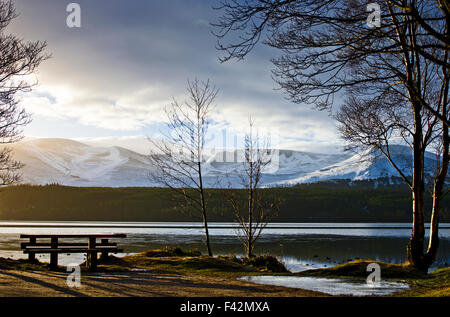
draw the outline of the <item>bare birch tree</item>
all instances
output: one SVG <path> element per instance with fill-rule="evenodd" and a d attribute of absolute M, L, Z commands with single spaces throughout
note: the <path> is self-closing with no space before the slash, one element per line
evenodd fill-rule
<path fill-rule="evenodd" d="M 344 137 L 353 145 L 373 146 L 381 152 L 400 173 L 412 192 L 412 206 L 413 228 L 407 250 L 408 261 L 420 270 L 427 271 L 437 253 L 439 203 L 445 192 L 445 180 L 448 170 L 448 137 L 449 115 L 448 108 L 449 70 L 450 62 L 448 52 L 450 42 L 449 31 L 450 14 L 448 1 L 436 0 L 389 0 L 379 1 L 379 26 L 370 25 L 367 21 L 370 14 L 367 9 L 367 1 L 349 0 L 223 0 L 219 8 L 224 14 L 215 25 L 219 39 L 218 49 L 225 52 L 222 62 L 233 58 L 242 59 L 263 39 L 264 43 L 279 50 L 282 54 L 272 60 L 275 67 L 273 71 L 274 78 L 292 101 L 299 104 L 310 104 L 321 110 L 330 110 L 339 101 L 339 105 L 345 103 L 339 116 Z M 427 250 L 424 251 L 425 244 L 424 195 L 425 190 L 424 157 L 427 149 L 437 139 L 441 139 L 441 150 L 442 163 L 436 176 L 431 233 Z M 392 137 L 401 137 L 411 145 L 412 163 L 411 178 L 399 169 L 386 145 L 392 141 Z M 223 43 L 229 33 L 240 33 L 228 43 Z"/>
<path fill-rule="evenodd" d="M 164 133 L 164 140 L 149 140 L 152 144 L 152 150 L 149 158 L 154 168 L 150 173 L 150 177 L 156 182 L 172 189 L 185 202 L 179 206 L 197 210 L 201 215 L 205 232 L 205 244 L 209 256 L 213 255 L 210 244 L 207 215 L 207 196 L 205 192 L 203 180 L 203 153 L 208 131 L 211 110 L 218 91 L 208 80 L 204 82 L 197 79 L 187 82 L 188 99 L 181 103 L 175 100 L 165 110 L 168 121 L 168 133 Z"/>
<path fill-rule="evenodd" d="M 449 190 L 445 185 L 448 184 L 449 150 L 450 139 L 447 125 L 429 112 L 423 109 L 418 110 L 411 107 L 409 102 L 401 97 L 392 93 L 378 98 L 365 98 L 353 96 L 349 96 L 338 112 L 336 117 L 339 123 L 339 129 L 343 138 L 348 141 L 348 149 L 372 147 L 388 160 L 411 190 L 413 198 L 413 228 L 412 235 L 407 247 L 407 253 L 409 262 L 426 272 L 434 261 L 437 254 L 439 243 L 439 217 L 441 201 Z M 448 101 L 448 79 L 442 87 L 435 86 L 439 68 L 429 65 L 421 70 L 424 97 L 444 116 L 449 116 Z M 392 143 L 399 140 L 411 147 L 412 168 L 408 169 L 400 168 L 392 150 Z M 424 251 L 425 244 L 424 211 L 424 194 L 427 186 L 432 186 L 432 193 L 433 203 L 430 222 L 430 235 L 428 244 Z M 434 170 L 434 175 L 427 181 L 425 173 L 425 153 L 428 148 L 436 153 L 437 165 Z"/>
<path fill-rule="evenodd" d="M 37 41 L 35 42 L 26 42 L 14 35 L 6 34 L 6 29 L 12 21 L 18 16 L 13 5 L 12 1 L 0 1 L 0 145 L 10 144 L 19 141 L 22 137 L 22 127 L 26 125 L 31 121 L 30 117 L 20 105 L 19 93 L 29 92 L 36 83 L 32 82 L 26 77 L 34 73 L 39 64 L 50 56 L 44 53 L 46 46 L 46 42 Z M 0 185 L 9 185 L 19 181 L 21 177 L 19 171 L 24 166 L 19 162 L 14 160 L 13 157 L 12 149 L 5 146 L 0 149 Z"/>
<path fill-rule="evenodd" d="M 245 189 L 245 198 L 241 193 L 230 188 L 225 191 L 225 196 L 230 205 L 234 215 L 235 220 L 238 224 L 238 236 L 245 248 L 246 254 L 248 258 L 253 257 L 255 245 L 263 230 L 271 219 L 278 214 L 280 200 L 276 199 L 270 201 L 262 196 L 259 190 L 263 171 L 270 164 L 272 159 L 270 150 L 266 141 L 261 139 L 258 135 L 254 135 L 254 122 L 250 119 L 249 126 L 249 130 L 245 137 L 244 152 L 245 160 L 243 163 L 243 168 L 244 172 L 241 176 L 241 184 Z"/>

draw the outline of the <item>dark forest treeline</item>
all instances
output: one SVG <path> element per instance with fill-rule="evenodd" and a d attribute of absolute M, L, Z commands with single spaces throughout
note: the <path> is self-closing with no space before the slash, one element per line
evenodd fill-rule
<path fill-rule="evenodd" d="M 178 208 L 173 192 L 165 188 L 118 188 L 70 187 L 55 185 L 38 186 L 20 185 L 3 188 L 0 192 L 0 220 L 80 221 L 199 221 L 189 211 Z M 336 183 L 325 183 L 300 185 L 290 188 L 279 188 L 261 189 L 267 197 L 281 197 L 281 209 L 279 215 L 272 220 L 276 222 L 411 222 L 411 194 L 406 187 L 397 185 L 374 188 L 372 184 L 367 182 L 350 184 L 344 181 Z M 227 207 L 222 189 L 209 189 L 207 194 L 212 196 L 209 202 L 210 212 L 209 221 L 233 221 L 233 214 Z M 443 202 L 441 217 L 441 222 L 450 222 L 450 200 L 447 196 Z M 431 209 L 431 197 L 427 194 L 426 211 Z"/>

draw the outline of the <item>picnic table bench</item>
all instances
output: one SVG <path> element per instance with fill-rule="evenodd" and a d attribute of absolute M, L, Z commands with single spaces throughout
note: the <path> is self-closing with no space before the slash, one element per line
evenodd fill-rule
<path fill-rule="evenodd" d="M 30 261 L 35 260 L 35 254 L 50 254 L 50 267 L 53 269 L 57 268 L 58 264 L 58 254 L 63 253 L 87 253 L 87 266 L 89 270 L 94 271 L 97 267 L 97 261 L 98 253 L 101 253 L 101 258 L 107 258 L 109 253 L 123 252 L 123 250 L 118 248 L 117 243 L 108 241 L 111 238 L 125 238 L 127 234 L 21 234 L 20 239 L 28 239 L 30 241 L 21 243 L 21 248 L 25 254 L 27 254 Z M 87 242 L 61 242 L 60 239 L 87 239 Z M 100 238 L 100 242 L 96 241 Z"/>

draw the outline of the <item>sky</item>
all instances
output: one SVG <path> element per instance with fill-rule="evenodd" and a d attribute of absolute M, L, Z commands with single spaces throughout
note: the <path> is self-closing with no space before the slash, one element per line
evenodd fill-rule
<path fill-rule="evenodd" d="M 46 40 L 48 44 L 47 52 L 52 54 L 52 58 L 41 64 L 35 76 L 39 83 L 32 92 L 24 95 L 21 104 L 32 115 L 33 121 L 24 129 L 24 134 L 31 137 L 88 138 L 134 138 L 138 136 L 158 137 L 165 126 L 164 107 L 174 99 L 181 101 L 186 98 L 186 83 L 188 79 L 210 80 L 219 90 L 212 116 L 213 123 L 210 132 L 222 141 L 223 131 L 246 131 L 249 115 L 258 127 L 278 132 L 278 148 L 326 153 L 339 152 L 343 143 L 339 138 L 335 123 L 329 114 L 287 101 L 271 77 L 272 64 L 269 60 L 279 52 L 260 44 L 245 60 L 222 63 L 217 59 L 222 55 L 215 47 L 217 40 L 211 32 L 210 22 L 215 22 L 220 13 L 212 8 L 216 1 L 194 0 L 82 0 L 76 1 L 81 9 L 81 28 L 69 28 L 66 23 L 68 4 L 75 1 L 55 0 L 14 0 L 19 15 L 9 27 L 7 31 L 27 40 Z"/>

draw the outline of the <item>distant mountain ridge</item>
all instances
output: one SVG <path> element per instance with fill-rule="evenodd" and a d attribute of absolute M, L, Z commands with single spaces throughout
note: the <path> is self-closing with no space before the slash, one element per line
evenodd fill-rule
<path fill-rule="evenodd" d="M 146 156 L 120 146 L 103 146 L 91 145 L 69 139 L 42 139 L 27 139 L 10 146 L 14 149 L 14 159 L 24 162 L 25 166 L 22 171 L 24 183 L 41 185 L 53 183 L 70 186 L 117 187 L 159 186 L 148 177 L 152 168 Z M 263 186 L 290 186 L 301 183 L 307 183 L 337 179 L 364 180 L 398 177 L 398 173 L 385 158 L 376 156 L 371 150 L 352 156 L 348 154 L 324 154 L 287 150 L 279 150 L 277 159 L 278 169 L 273 173 L 267 173 L 263 175 Z M 234 162 L 222 162 L 221 158 L 225 153 L 220 151 L 206 158 L 204 166 L 205 183 L 207 187 L 229 186 L 241 187 L 239 176 L 242 172 L 242 163 Z M 397 145 L 391 149 L 394 159 L 402 170 L 408 175 L 411 168 L 411 156 L 409 147 Z M 432 173 L 437 163 L 437 159 L 432 153 L 427 153 L 425 161 L 426 173 Z M 362 157 L 372 159 L 368 160 L 361 160 Z"/>
<path fill-rule="evenodd" d="M 400 178 L 399 174 L 392 164 L 380 153 L 373 149 L 368 149 L 363 152 L 352 156 L 342 161 L 322 168 L 306 175 L 302 176 L 282 182 L 282 184 L 288 185 L 292 185 L 300 183 L 311 183 L 320 181 L 324 181 L 336 179 L 346 179 L 354 181 L 361 180 L 370 180 L 382 178 Z M 412 151 L 408 146 L 398 145 L 392 145 L 389 150 L 394 161 L 398 168 L 408 177 L 412 175 Z M 426 152 L 425 157 L 425 174 L 430 177 L 436 173 L 438 158 L 430 152 Z"/>

